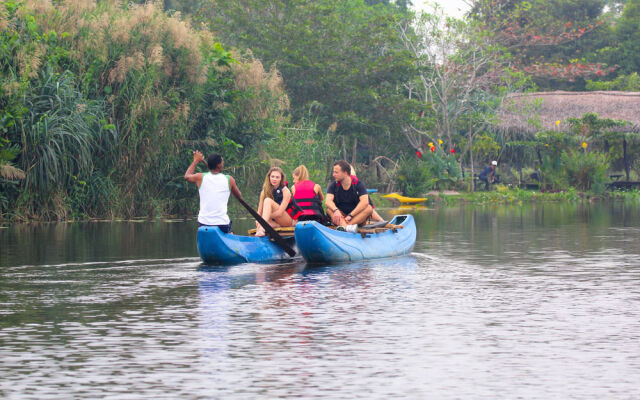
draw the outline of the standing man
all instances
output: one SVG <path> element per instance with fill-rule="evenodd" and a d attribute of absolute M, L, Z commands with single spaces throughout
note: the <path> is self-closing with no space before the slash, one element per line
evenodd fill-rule
<path fill-rule="evenodd" d="M 227 205 L 230 193 L 240 200 L 241 195 L 234 178 L 228 175 L 222 174 L 224 163 L 221 155 L 217 154 L 209 155 L 206 161 L 200 151 L 193 151 L 193 160 L 185 174 L 185 180 L 195 183 L 199 189 L 200 207 L 198 217 L 199 226 L 218 226 L 223 233 L 230 233 L 232 223 L 227 213 Z M 205 162 L 209 168 L 209 172 L 201 173 L 195 173 L 196 165 L 201 162 Z"/>
<path fill-rule="evenodd" d="M 351 177 L 351 165 L 342 159 L 334 164 L 333 169 L 333 178 L 336 180 L 330 184 L 327 190 L 327 194 L 325 204 L 327 208 L 327 212 L 333 223 L 338 226 L 342 227 L 349 231 L 357 231 L 357 225 L 365 222 L 371 215 L 373 210 L 370 204 L 366 188 L 364 184 L 356 178 Z"/>
<path fill-rule="evenodd" d="M 496 178 L 495 171 L 497 165 L 497 161 L 493 160 L 495 161 L 492 161 L 490 166 L 488 166 L 480 173 L 479 178 L 481 180 L 485 182 L 485 190 L 489 190 L 490 184 L 492 184 L 496 182 Z"/>

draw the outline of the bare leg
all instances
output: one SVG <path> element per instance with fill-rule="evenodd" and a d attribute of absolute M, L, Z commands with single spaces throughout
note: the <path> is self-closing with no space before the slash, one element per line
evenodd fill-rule
<path fill-rule="evenodd" d="M 352 218 L 349 222 L 351 224 L 361 224 L 367 221 L 372 214 L 373 212 L 373 208 L 369 205 L 368 204 L 367 208 Z"/>
<path fill-rule="evenodd" d="M 375 221 L 381 222 L 385 220 L 379 215 L 375 209 L 373 209 L 373 211 L 371 215 L 371 219 Z"/>
<path fill-rule="evenodd" d="M 272 219 L 272 214 L 277 211 L 280 205 L 270 198 L 265 198 L 263 204 L 263 212 L 262 216 L 264 220 L 268 222 L 270 226 L 274 227 L 287 226 L 293 226 L 293 221 L 290 216 L 286 212 Z M 261 226 L 256 229 L 256 236 L 264 236 L 265 234 L 264 228 Z"/>
<path fill-rule="evenodd" d="M 262 218 L 270 224 L 268 225 L 275 226 L 271 221 L 271 216 L 273 205 L 276 204 L 271 198 L 265 198 L 263 202 L 263 207 Z M 265 236 L 265 229 L 261 225 L 257 228 L 255 236 Z"/>
<path fill-rule="evenodd" d="M 273 222 L 271 218 L 271 216 L 272 212 L 276 210 L 278 208 L 278 204 L 273 200 L 270 198 L 266 198 L 264 199 L 263 208 L 263 212 L 262 216 L 264 220 L 265 220 L 273 227 L 279 226 Z"/>
<path fill-rule="evenodd" d="M 347 225 L 347 223 L 344 218 L 344 216 L 341 211 L 337 209 L 333 212 L 327 208 L 327 213 L 333 224 L 337 226 L 343 226 L 343 227 Z"/>

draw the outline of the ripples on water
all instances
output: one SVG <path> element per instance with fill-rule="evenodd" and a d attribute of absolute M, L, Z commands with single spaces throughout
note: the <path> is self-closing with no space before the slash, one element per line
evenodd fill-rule
<path fill-rule="evenodd" d="M 166 232 L 148 233 L 141 241 L 159 242 L 163 249 L 143 252 L 128 247 L 119 254 L 137 256 L 128 261 L 89 252 L 62 262 L 16 263 L 15 252 L 0 263 L 0 395 L 9 398 L 147 398 L 274 398 L 281 397 L 326 398 L 638 398 L 640 377 L 640 228 L 628 219 L 639 215 L 631 209 L 620 218 L 616 212 L 573 209 L 547 207 L 543 217 L 540 210 L 453 209 L 421 212 L 417 216 L 419 239 L 414 253 L 407 257 L 327 267 L 307 267 L 302 262 L 274 265 L 247 264 L 228 267 L 204 267 L 193 255 L 193 236 L 185 236 L 181 245 L 168 245 L 159 240 Z M 1 244 L 17 248 L 4 231 Z M 184 229 L 178 224 L 169 224 L 163 229 Z"/>

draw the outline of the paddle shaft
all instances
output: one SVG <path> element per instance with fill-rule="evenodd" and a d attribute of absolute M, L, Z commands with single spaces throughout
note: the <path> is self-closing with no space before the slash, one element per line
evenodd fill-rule
<path fill-rule="evenodd" d="M 289 256 L 294 257 L 296 254 L 295 250 L 292 249 L 269 223 L 265 220 L 249 205 L 240 197 L 236 196 L 237 200 L 243 205 L 265 230 L 265 231 Z"/>

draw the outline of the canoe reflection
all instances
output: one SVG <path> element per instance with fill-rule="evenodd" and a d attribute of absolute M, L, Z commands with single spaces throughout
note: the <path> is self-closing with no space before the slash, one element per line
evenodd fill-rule
<path fill-rule="evenodd" d="M 422 205 L 404 205 L 395 208 L 391 208 L 384 210 L 388 213 L 392 215 L 395 215 L 411 213 L 413 211 L 422 211 L 430 209 L 426 206 Z"/>
<path fill-rule="evenodd" d="M 198 269 L 201 274 L 199 281 L 200 290 L 213 291 L 242 288 L 247 285 L 256 284 L 261 284 L 267 282 L 278 282 L 295 273 L 302 272 L 306 267 L 305 262 L 296 262 L 285 264 L 269 264 L 265 265 L 257 264 L 244 264 L 236 266 L 211 266 L 203 265 Z"/>
<path fill-rule="evenodd" d="M 198 347 L 202 358 L 199 362 L 221 372 L 234 369 L 238 359 L 248 360 L 252 363 L 271 365 L 273 355 L 293 356 L 305 359 L 316 359 L 322 355 L 327 344 L 341 339 L 334 336 L 332 330 L 336 325 L 349 324 L 352 316 L 362 312 L 362 304 L 375 295 L 377 288 L 385 281 L 402 288 L 386 296 L 405 296 L 413 291 L 418 263 L 413 256 L 399 257 L 328 266 L 307 266 L 301 263 L 270 265 L 251 264 L 223 267 L 200 267 L 199 272 L 199 300 L 197 317 L 200 329 Z"/>

